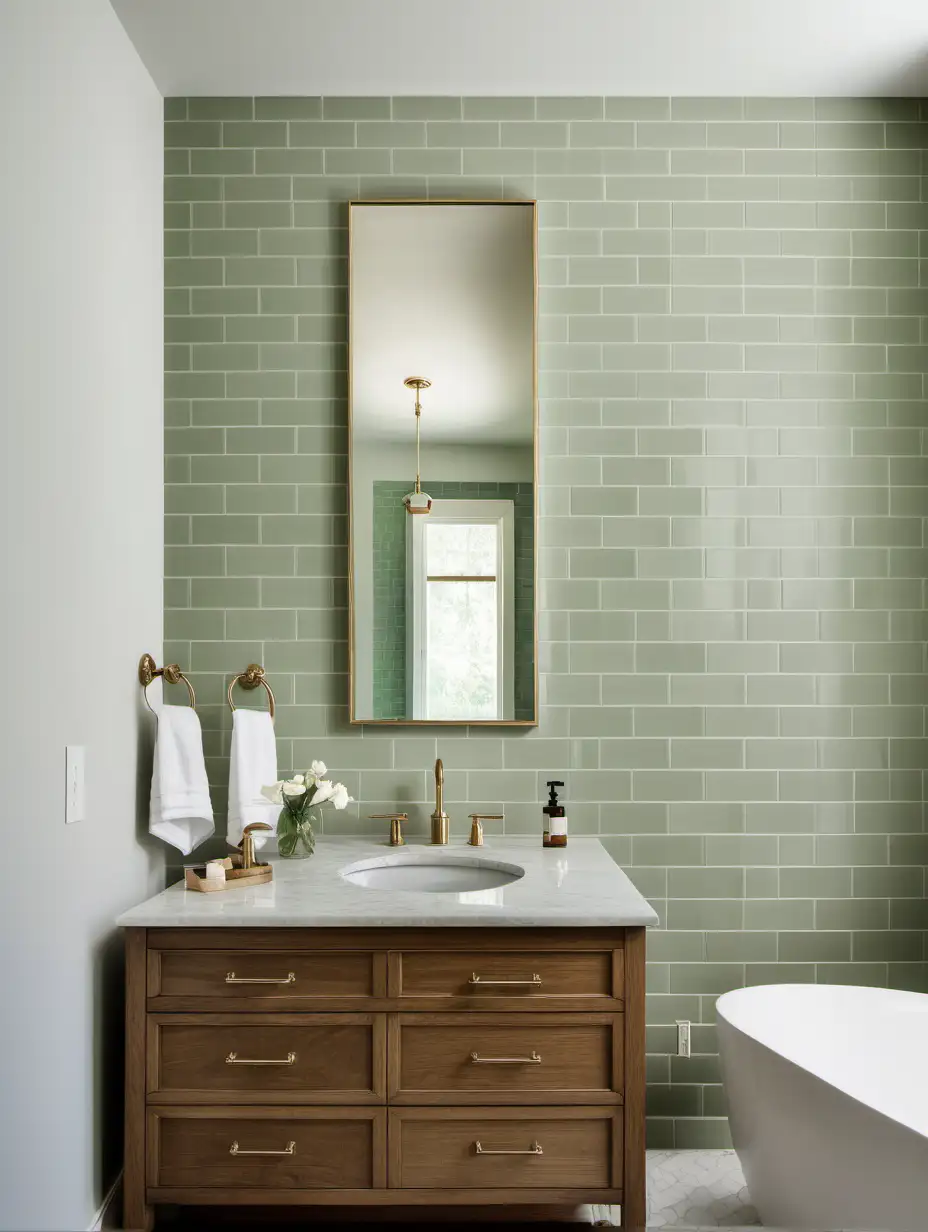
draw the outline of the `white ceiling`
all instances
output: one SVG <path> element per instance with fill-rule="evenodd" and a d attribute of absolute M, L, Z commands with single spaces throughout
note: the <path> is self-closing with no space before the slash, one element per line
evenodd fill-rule
<path fill-rule="evenodd" d="M 165 95 L 592 94 L 635 95 L 928 95 L 928 3 L 924 0 L 110 0 L 157 84 Z"/>

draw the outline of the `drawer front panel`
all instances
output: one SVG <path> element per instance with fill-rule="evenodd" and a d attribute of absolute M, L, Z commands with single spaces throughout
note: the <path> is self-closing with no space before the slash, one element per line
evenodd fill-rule
<path fill-rule="evenodd" d="M 403 999 L 431 1001 L 440 1009 L 442 1002 L 475 1006 L 499 1006 L 502 1001 L 519 1005 L 556 1003 L 560 1000 L 601 1002 L 605 999 L 621 998 L 621 951 L 603 950 L 569 952 L 517 951 L 475 951 L 456 952 L 406 951 L 399 956 L 399 996 Z"/>
<path fill-rule="evenodd" d="M 614 1189 L 621 1185 L 621 1114 L 605 1109 L 535 1108 L 409 1109 L 390 1112 L 390 1186 L 397 1188 L 432 1189 L 445 1187 L 460 1189 L 558 1189 L 587 1190 Z"/>
<path fill-rule="evenodd" d="M 151 1138 L 149 1186 L 159 1188 L 296 1189 L 368 1189 L 382 1183 L 385 1136 L 382 1110 L 342 1109 L 309 1109 L 277 1110 L 161 1109 L 150 1112 L 149 1131 Z"/>
<path fill-rule="evenodd" d="M 177 950 L 153 951 L 149 956 L 149 997 L 177 998 L 236 1008 L 255 1006 L 305 1008 L 325 1002 L 357 1001 L 373 997 L 375 989 L 375 957 L 372 953 L 346 952 L 302 952 L 247 950 Z"/>
<path fill-rule="evenodd" d="M 206 1103 L 351 1103 L 384 1101 L 385 1035 L 383 1016 L 334 1014 L 326 1015 L 149 1015 L 149 1098 L 156 1101 Z"/>
<path fill-rule="evenodd" d="M 622 1015 L 469 1014 L 445 1015 L 397 1015 L 391 1023 L 391 1098 L 404 1103 L 471 1102 L 559 1102 L 562 1098 L 575 1102 L 622 1102 Z"/>

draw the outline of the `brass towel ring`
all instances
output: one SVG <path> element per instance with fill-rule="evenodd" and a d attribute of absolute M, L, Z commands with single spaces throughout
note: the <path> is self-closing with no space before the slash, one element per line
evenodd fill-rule
<path fill-rule="evenodd" d="M 232 700 L 233 689 L 236 683 L 240 684 L 243 689 L 251 690 L 263 685 L 268 697 L 269 713 L 273 723 L 275 715 L 275 700 L 273 692 L 266 679 L 265 669 L 259 664 L 250 664 L 245 672 L 233 677 L 229 684 L 227 698 L 230 709 L 234 712 L 236 708 Z"/>
<path fill-rule="evenodd" d="M 143 688 L 143 695 L 148 706 L 152 713 L 156 713 L 151 706 L 147 696 L 147 688 L 155 677 L 160 677 L 168 683 L 173 684 L 184 682 L 187 688 L 190 707 L 195 710 L 196 700 L 194 688 L 187 677 L 183 674 L 177 664 L 166 665 L 162 668 L 158 669 L 152 656 L 146 653 L 142 655 L 139 662 L 138 673 L 139 681 Z"/>

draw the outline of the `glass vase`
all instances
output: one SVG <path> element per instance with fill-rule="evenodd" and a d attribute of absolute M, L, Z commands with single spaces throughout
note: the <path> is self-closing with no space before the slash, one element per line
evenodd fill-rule
<path fill-rule="evenodd" d="M 310 808 L 298 814 L 294 814 L 286 805 L 280 813 L 277 824 L 278 852 L 281 857 L 291 859 L 304 859 L 313 855 L 315 844 L 314 822 L 319 823 L 319 810 Z"/>

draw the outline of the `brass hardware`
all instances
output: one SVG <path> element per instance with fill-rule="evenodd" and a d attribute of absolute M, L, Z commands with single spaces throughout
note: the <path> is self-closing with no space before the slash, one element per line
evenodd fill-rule
<path fill-rule="evenodd" d="M 415 409 L 416 425 L 416 477 L 414 491 L 403 498 L 408 513 L 415 515 L 426 515 L 431 511 L 432 501 L 428 494 L 422 492 L 420 477 L 420 451 L 421 391 L 431 387 L 431 381 L 423 377 L 412 376 L 404 379 L 404 386 L 416 391 Z M 425 503 L 415 502 L 414 497 L 422 497 Z"/>
<path fill-rule="evenodd" d="M 369 819 L 386 819 L 391 821 L 389 844 L 395 846 L 405 845 L 405 839 L 402 834 L 402 823 L 409 821 L 407 813 L 392 813 L 390 814 L 383 814 L 369 815 Z"/>
<path fill-rule="evenodd" d="M 475 1064 L 541 1064 L 542 1059 L 534 1049 L 529 1057 L 501 1057 L 497 1058 L 481 1057 L 475 1052 L 470 1053 L 470 1061 Z"/>
<path fill-rule="evenodd" d="M 242 868 L 246 870 L 256 866 L 253 831 L 264 830 L 269 831 L 273 828 L 267 823 L 261 822 L 254 822 L 244 827 L 242 840 L 239 845 L 242 852 Z"/>
<path fill-rule="evenodd" d="M 149 709 L 156 713 L 151 706 L 147 696 L 147 688 L 155 678 L 160 677 L 167 683 L 174 684 L 183 681 L 187 688 L 190 707 L 195 710 L 196 701 L 195 692 L 189 680 L 181 671 L 179 665 L 175 664 L 166 665 L 162 668 L 157 668 L 154 660 L 151 655 L 144 653 L 139 660 L 138 673 L 139 681 L 143 688 L 143 694 Z"/>
<path fill-rule="evenodd" d="M 262 1066 L 285 1066 L 294 1064 L 296 1060 L 296 1054 L 293 1052 L 288 1052 L 286 1059 L 251 1059 L 239 1058 L 235 1052 L 231 1052 L 226 1059 L 227 1064 L 239 1065 Z"/>
<path fill-rule="evenodd" d="M 247 667 L 246 671 L 233 677 L 228 686 L 227 698 L 230 709 L 234 712 L 236 708 L 233 703 L 232 697 L 234 685 L 238 682 L 243 689 L 250 690 L 263 686 L 267 693 L 270 717 L 273 722 L 275 715 L 275 699 L 274 694 L 267 681 L 265 670 L 262 665 L 253 663 Z"/>
<path fill-rule="evenodd" d="M 494 1155 L 528 1155 L 539 1156 L 543 1155 L 543 1150 L 540 1144 L 536 1140 L 529 1149 L 525 1150 L 490 1150 L 483 1148 L 481 1142 L 477 1141 L 474 1144 L 475 1150 L 475 1154 Z"/>
<path fill-rule="evenodd" d="M 241 1150 L 237 1141 L 233 1141 L 229 1151 L 230 1155 L 237 1156 L 291 1156 L 295 1153 L 296 1142 L 291 1140 L 283 1150 Z"/>
<path fill-rule="evenodd" d="M 474 972 L 471 978 L 468 982 L 469 985 L 492 986 L 541 986 L 542 980 L 539 974 L 535 973 L 531 979 L 517 980 L 489 980 L 483 979 Z"/>
<path fill-rule="evenodd" d="M 443 806 L 444 775 L 442 758 L 436 760 L 434 769 L 436 792 L 436 800 L 435 809 L 431 816 L 431 844 L 436 845 L 448 845 L 450 835 L 450 820 Z"/>
<path fill-rule="evenodd" d="M 291 972 L 284 978 L 259 978 L 237 977 L 234 971 L 229 971 L 224 979 L 227 984 L 232 984 L 247 985 L 251 984 L 264 985 L 289 985 L 296 982 L 296 977 L 295 973 Z"/>
<path fill-rule="evenodd" d="M 469 845 L 476 846 L 484 845 L 484 841 L 483 822 L 487 820 L 505 820 L 504 815 L 485 815 L 473 813 L 469 815 L 471 819 L 472 823 L 469 840 L 468 841 Z"/>

